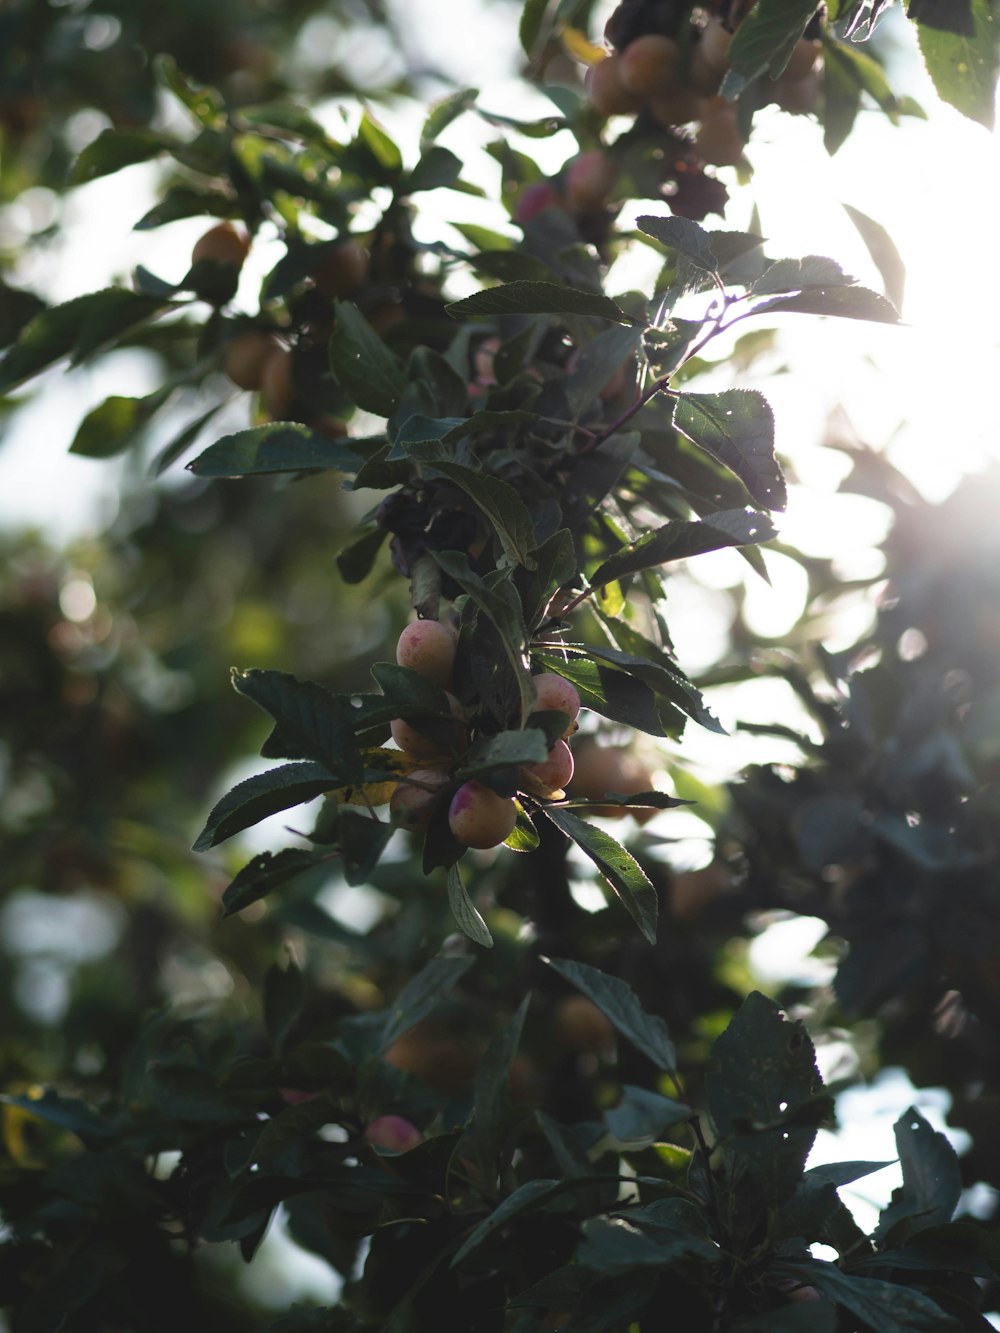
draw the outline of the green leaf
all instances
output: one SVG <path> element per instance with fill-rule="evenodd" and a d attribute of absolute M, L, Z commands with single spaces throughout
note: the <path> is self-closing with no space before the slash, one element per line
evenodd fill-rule
<path fill-rule="evenodd" d="M 667 734 L 653 690 L 645 683 L 627 671 L 615 669 L 582 656 L 568 657 L 536 652 L 532 658 L 546 669 L 562 676 L 573 684 L 580 695 L 582 706 L 613 720 L 655 736 L 663 736 Z"/>
<path fill-rule="evenodd" d="M 673 425 L 678 431 L 736 475 L 743 483 L 754 502 L 770 510 L 783 510 L 788 502 L 783 474 L 775 456 L 773 411 L 764 395 L 754 390 L 734 389 L 715 394 L 679 394 L 674 401 Z"/>
<path fill-rule="evenodd" d="M 675 707 L 707 729 L 723 735 L 727 732 L 705 703 L 701 693 L 667 654 L 619 616 L 616 620 L 604 619 L 605 627 L 619 646 L 619 651 L 588 646 L 587 655 L 608 661 L 634 673 L 660 696 L 670 701 Z"/>
<path fill-rule="evenodd" d="M 278 812 L 306 802 L 341 784 L 341 779 L 319 763 L 303 762 L 289 764 L 263 773 L 238 784 L 219 801 L 210 813 L 204 828 L 193 845 L 195 851 L 207 850 L 237 833 Z"/>
<path fill-rule="evenodd" d="M 622 1098 L 616 1106 L 604 1113 L 604 1123 L 621 1146 L 630 1149 L 650 1144 L 659 1140 L 667 1128 L 692 1119 L 693 1109 L 685 1104 L 638 1086 L 626 1085 L 622 1089 Z"/>
<path fill-rule="evenodd" d="M 255 702 L 275 720 L 279 733 L 293 756 L 313 759 L 326 766 L 335 778 L 334 787 L 362 781 L 363 765 L 354 738 L 354 720 L 348 705 L 315 682 L 299 680 L 288 673 L 271 670 L 250 669 L 232 672 L 232 684 L 237 691 Z"/>
<path fill-rule="evenodd" d="M 517 281 L 485 290 L 446 306 L 447 312 L 455 319 L 479 317 L 485 315 L 562 314 L 606 319 L 625 324 L 633 324 L 632 319 L 614 302 L 604 295 L 547 282 Z"/>
<path fill-rule="evenodd" d="M 494 1037 L 479 1063 L 474 1080 L 473 1101 L 473 1121 L 457 1149 L 457 1154 L 471 1153 L 478 1165 L 481 1177 L 490 1193 L 496 1188 L 501 1152 L 510 1123 L 510 1070 L 518 1049 L 531 997 L 530 993 L 524 996 L 509 1024 Z"/>
<path fill-rule="evenodd" d="M 966 116 L 992 129 L 994 123 L 995 94 L 1000 57 L 1000 34 L 996 10 L 989 0 L 953 0 L 944 12 L 946 16 L 941 22 L 941 9 L 923 0 L 911 0 L 906 13 L 916 23 L 919 45 L 925 63 L 939 96 Z"/>
<path fill-rule="evenodd" d="M 734 100 L 756 76 L 769 69 L 775 78 L 783 69 L 810 19 L 818 8 L 817 0 L 758 0 L 751 11 L 739 26 L 729 50 L 730 69 L 722 85 L 722 95 Z"/>
<path fill-rule="evenodd" d="M 680 253 L 696 267 L 710 274 L 718 273 L 718 262 L 709 234 L 696 223 L 684 217 L 643 215 L 636 219 L 636 225 L 640 231 Z"/>
<path fill-rule="evenodd" d="M 482 776 L 498 769 L 517 767 L 523 764 L 544 762 L 548 752 L 545 736 L 542 731 L 533 726 L 525 729 L 503 732 L 477 742 L 455 776 L 460 781 Z"/>
<path fill-rule="evenodd" d="M 293 959 L 289 958 L 285 969 L 273 964 L 265 973 L 263 988 L 263 1007 L 265 1027 L 275 1053 L 280 1053 L 291 1030 L 301 1013 L 305 1002 L 305 991 L 303 975 Z"/>
<path fill-rule="evenodd" d="M 572 579 L 576 571 L 576 549 L 570 529 L 562 528 L 555 532 L 533 551 L 533 570 L 524 568 L 517 570 L 516 577 L 525 611 L 526 623 L 533 629 L 537 627 L 553 593 Z"/>
<path fill-rule="evenodd" d="M 519 23 L 519 37 L 522 48 L 530 60 L 539 37 L 548 6 L 549 0 L 525 0 Z"/>
<path fill-rule="evenodd" d="M 844 203 L 843 207 L 859 232 L 884 282 L 886 296 L 897 310 L 901 310 L 904 297 L 906 272 L 904 263 L 889 231 L 879 223 L 851 205 Z"/>
<path fill-rule="evenodd" d="M 362 116 L 358 132 L 358 138 L 369 150 L 377 163 L 392 177 L 402 170 L 402 157 L 398 147 L 382 127 L 365 111 Z"/>
<path fill-rule="evenodd" d="M 586 964 L 571 960 L 543 959 L 557 972 L 594 1002 L 618 1030 L 659 1068 L 670 1074 L 676 1074 L 676 1053 L 663 1018 L 646 1013 L 634 992 L 627 983 Z"/>
<path fill-rule="evenodd" d="M 767 542 L 776 535 L 769 516 L 745 509 L 722 510 L 701 521 L 673 520 L 650 532 L 616 552 L 595 571 L 591 579 L 592 586 L 597 587 L 645 569 L 652 569 L 668 562 L 731 546 Z"/>
<path fill-rule="evenodd" d="M 431 105 L 421 132 L 420 147 L 422 152 L 455 120 L 474 105 L 478 93 L 477 89 L 467 88 L 456 91 Z"/>
<path fill-rule="evenodd" d="M 443 689 L 415 670 L 392 663 L 374 663 L 371 667 L 371 674 L 381 689 L 387 705 L 392 711 L 391 716 L 410 718 L 431 717 L 453 720 L 449 698 Z"/>
<path fill-rule="evenodd" d="M 107 458 L 123 452 L 140 438 L 144 428 L 166 400 L 167 395 L 162 390 L 144 397 L 111 396 L 88 413 L 79 426 L 70 448 L 70 453 L 97 459 Z"/>
<path fill-rule="evenodd" d="M 363 531 L 359 537 L 338 553 L 336 559 L 337 567 L 344 582 L 348 584 L 357 584 L 363 581 L 371 571 L 380 550 L 389 534 L 387 529 L 377 524 Z"/>
<path fill-rule="evenodd" d="M 159 476 L 194 443 L 205 427 L 222 409 L 226 404 L 217 403 L 192 420 L 160 450 L 150 465 L 150 473 L 154 476 Z"/>
<path fill-rule="evenodd" d="M 802 313 L 864 320 L 889 324 L 901 323 L 898 312 L 886 298 L 867 288 L 856 286 L 841 286 L 833 288 L 812 287 L 796 294 L 777 297 L 754 306 L 754 315 L 767 312 L 782 313 Z"/>
<path fill-rule="evenodd" d="M 916 1108 L 911 1106 L 894 1125 L 894 1132 L 903 1174 L 903 1186 L 893 1191 L 892 1200 L 883 1210 L 873 1238 L 883 1242 L 891 1233 L 897 1242 L 925 1229 L 949 1222 L 958 1204 L 962 1189 L 961 1170 L 956 1153 L 944 1134 L 934 1130 Z"/>
<path fill-rule="evenodd" d="M 575 419 L 584 411 L 635 354 L 642 338 L 642 328 L 625 326 L 602 330 L 582 346 L 573 370 L 566 382 L 565 388 L 571 411 Z"/>
<path fill-rule="evenodd" d="M 480 1223 L 474 1228 L 452 1259 L 450 1266 L 454 1268 L 496 1231 L 514 1217 L 533 1208 L 561 1189 L 564 1182 L 538 1178 L 530 1181 L 518 1188 L 505 1199 Z"/>
<path fill-rule="evenodd" d="M 71 169 L 70 180 L 72 184 L 79 185 L 116 172 L 127 166 L 147 161 L 173 148 L 177 142 L 171 138 L 146 129 L 105 129 L 83 149 Z"/>
<path fill-rule="evenodd" d="M 433 959 L 403 987 L 385 1014 L 378 1050 L 383 1053 L 401 1036 L 433 1011 L 473 964 L 474 958 L 438 957 Z"/>
<path fill-rule="evenodd" d="M 356 307 L 349 302 L 337 301 L 335 305 L 335 323 L 329 346 L 330 364 L 334 377 L 357 406 L 378 416 L 389 417 L 395 410 L 406 387 L 406 381 L 402 365 Z"/>
<path fill-rule="evenodd" d="M 353 475 L 358 471 L 374 442 L 369 440 L 350 441 L 332 438 L 297 423 L 275 422 L 222 437 L 186 466 L 199 477 L 228 478 L 286 472 L 311 472 L 332 469 Z"/>
<path fill-rule="evenodd" d="M 831 287 L 854 284 L 854 279 L 845 274 L 837 262 L 822 256 L 811 255 L 800 258 L 779 260 L 771 264 L 751 286 L 750 291 L 754 294 L 772 294 L 797 291 L 810 287 Z"/>
<path fill-rule="evenodd" d="M 395 829 L 392 823 L 380 820 L 353 808 L 347 807 L 340 809 L 337 818 L 337 844 L 340 850 L 345 881 L 351 886 L 366 884 L 371 877 Z"/>
<path fill-rule="evenodd" d="M 4 393 L 67 356 L 76 365 L 104 345 L 151 316 L 163 307 L 162 300 L 140 295 L 122 288 L 106 288 L 42 311 L 29 321 L 21 331 L 17 340 L 0 362 L 0 393 Z"/>
<path fill-rule="evenodd" d="M 493 938 L 483 918 L 473 903 L 463 881 L 459 867 L 456 863 L 447 869 L 447 888 L 449 905 L 456 923 L 461 931 L 476 944 L 486 948 L 493 948 Z"/>
<path fill-rule="evenodd" d="M 781 1262 L 780 1270 L 805 1285 L 814 1287 L 824 1296 L 879 1333 L 946 1333 L 950 1329 L 961 1329 L 961 1324 L 938 1306 L 930 1297 L 915 1289 L 891 1282 L 845 1274 L 834 1264 L 817 1259 L 792 1262 Z"/>
<path fill-rule="evenodd" d="M 822 1097 L 822 1082 L 816 1067 L 814 1049 L 803 1024 L 788 1020 L 777 1005 L 757 991 L 750 994 L 711 1049 L 719 1067 L 706 1075 L 707 1104 L 720 1139 L 724 1140 L 727 1159 L 751 1174 L 768 1205 L 787 1200 L 801 1178 L 805 1162 L 815 1137 L 817 1120 L 828 1108 L 828 1099 Z"/>
<path fill-rule="evenodd" d="M 530 554 L 535 545 L 534 527 L 528 509 L 514 487 L 496 477 L 480 474 L 458 463 L 436 461 L 433 465 L 435 471 L 447 477 L 469 496 L 486 517 L 499 540 L 505 555 L 511 563 L 532 568 L 534 563 Z"/>
<path fill-rule="evenodd" d="M 540 846 L 540 838 L 530 817 L 520 804 L 518 804 L 517 822 L 514 829 L 504 844 L 510 850 L 520 853 L 533 852 Z"/>
<path fill-rule="evenodd" d="M 224 120 L 224 105 L 221 97 L 217 91 L 208 87 L 201 87 L 192 83 L 181 73 L 176 61 L 171 55 L 159 54 L 154 57 L 153 66 L 158 81 L 178 98 L 202 125 L 213 126 Z"/>
<path fill-rule="evenodd" d="M 738 1326 L 738 1333 L 837 1333 L 838 1319 L 835 1306 L 825 1301 L 811 1301 L 794 1304 L 789 1304 L 760 1316 Z"/>
<path fill-rule="evenodd" d="M 223 916 L 231 916 L 264 897 L 275 888 L 312 869 L 327 859 L 327 854 L 290 847 L 276 853 L 264 852 L 254 857 L 236 876 L 222 894 Z"/>
<path fill-rule="evenodd" d="M 463 165 L 462 160 L 449 150 L 439 145 L 434 145 L 426 149 L 401 187 L 401 194 L 412 195 L 419 192 L 454 186 L 460 175 Z"/>
<path fill-rule="evenodd" d="M 628 1273 L 641 1266 L 665 1267 L 681 1259 L 691 1257 L 715 1263 L 721 1259 L 719 1248 L 700 1233 L 705 1226 L 697 1208 L 688 1201 L 680 1199 L 663 1199 L 645 1207 L 588 1219 L 582 1225 L 583 1241 L 577 1252 L 577 1262 L 593 1271 L 608 1274 Z"/>
<path fill-rule="evenodd" d="M 186 186 L 173 186 L 168 189 L 162 199 L 142 216 L 134 225 L 134 230 L 139 231 L 151 230 L 163 225 L 187 218 L 213 216 L 227 219 L 237 216 L 235 204 L 230 196 L 220 191 L 196 190 Z"/>

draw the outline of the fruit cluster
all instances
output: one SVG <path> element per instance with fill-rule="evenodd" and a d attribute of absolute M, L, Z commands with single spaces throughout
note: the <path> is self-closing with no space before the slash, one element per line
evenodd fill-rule
<path fill-rule="evenodd" d="M 728 166 L 742 163 L 744 142 L 735 104 L 719 94 L 729 63 L 729 54 L 734 32 L 720 17 L 710 17 L 703 27 L 688 22 L 682 31 L 675 19 L 673 33 L 643 30 L 645 24 L 657 24 L 657 6 L 638 7 L 627 2 L 609 19 L 605 34 L 614 51 L 589 70 L 587 95 L 601 116 L 645 114 L 666 130 L 695 123 L 694 146 L 700 158 L 711 165 Z M 774 82 L 760 81 L 770 100 L 786 111 L 802 114 L 815 110 L 821 86 L 820 41 L 803 38 L 797 43 L 783 72 Z"/>
<path fill-rule="evenodd" d="M 450 690 L 458 643 L 458 633 L 449 622 L 418 618 L 404 629 L 397 643 L 397 664 L 412 670 L 446 692 L 453 719 L 397 718 L 389 726 L 393 740 L 413 766 L 398 783 L 390 799 L 390 811 L 399 824 L 416 832 L 428 827 L 441 801 L 448 797 L 448 825 L 456 841 L 464 847 L 487 850 L 508 840 L 517 822 L 518 807 L 515 797 L 497 791 L 485 782 L 470 778 L 456 786 L 452 774 L 471 740 L 465 710 Z M 550 744 L 546 760 L 520 766 L 518 789 L 537 799 L 560 795 L 574 774 L 574 759 L 564 737 Z M 573 684 L 553 672 L 532 677 L 536 695 L 536 712 L 560 711 L 568 720 L 565 736 L 575 731 L 582 702 Z"/>
<path fill-rule="evenodd" d="M 303 419 L 313 428 L 334 436 L 346 435 L 346 427 L 337 417 L 313 411 L 297 383 L 295 353 L 274 331 L 256 327 L 243 327 L 226 339 L 221 350 L 221 367 L 231 382 L 244 391 L 259 393 L 263 411 L 269 420 Z M 250 249 L 250 237 L 231 223 L 225 221 L 211 228 L 194 244 L 189 283 L 200 297 L 221 306 L 234 295 L 240 271 Z M 320 298 L 327 307 L 332 300 L 354 296 L 364 285 L 369 275 L 369 253 L 354 240 L 343 240 L 331 247 L 323 246 L 323 254 L 309 278 L 310 293 Z"/>

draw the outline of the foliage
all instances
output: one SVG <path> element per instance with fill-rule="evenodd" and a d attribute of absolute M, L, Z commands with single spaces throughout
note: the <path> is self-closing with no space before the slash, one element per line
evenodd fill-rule
<path fill-rule="evenodd" d="M 991 606 L 996 591 L 979 542 L 921 560 L 927 510 L 885 466 L 858 452 L 853 483 L 896 506 L 889 599 L 857 651 L 780 668 L 812 712 L 823 738 L 800 737 L 801 766 L 751 770 L 716 814 L 719 858 L 685 883 L 661 856 L 670 813 L 697 793 L 681 768 L 669 792 L 631 747 L 634 733 L 677 742 L 689 725 L 721 731 L 698 685 L 681 670 L 669 622 L 671 581 L 680 563 L 732 546 L 758 575 L 787 493 L 770 404 L 760 391 L 698 379 L 734 338 L 790 314 L 896 324 L 896 307 L 826 257 L 780 258 L 759 233 L 708 225 L 747 170 L 741 149 L 765 105 L 817 116 L 834 152 L 868 103 L 892 118 L 921 113 L 862 46 L 886 5 L 621 3 L 596 46 L 588 7 L 528 3 L 518 19 L 527 72 L 555 109 L 534 122 L 499 115 L 462 89 L 431 105 L 415 155 L 360 101 L 335 136 L 319 104 L 323 93 L 358 93 L 347 73 L 303 83 L 300 26 L 317 7 L 203 6 L 195 26 L 122 4 L 108 51 L 67 62 L 65 40 L 96 16 L 17 4 L 2 18 L 4 198 L 38 182 L 64 190 L 155 159 L 163 186 L 139 231 L 198 216 L 213 222 L 178 282 L 151 273 L 56 305 L 12 282 L 3 324 L 0 393 L 32 395 L 40 376 L 129 347 L 157 357 L 160 385 L 142 398 L 115 393 L 82 420 L 71 448 L 95 460 L 123 453 L 157 477 L 186 457 L 190 481 L 148 487 L 101 547 L 61 557 L 23 542 L 6 562 L 2 698 L 10 724 L 4 788 L 14 910 L 28 885 L 58 902 L 76 893 L 120 935 L 113 965 L 78 969 L 61 1034 L 31 1013 L 27 972 L 7 979 L 1 1292 L 18 1333 L 192 1326 L 420 1330 L 441 1324 L 469 1330 L 728 1330 L 983 1328 L 997 1262 L 995 1232 L 960 1211 L 962 1184 L 998 1180 L 991 1136 L 977 1136 L 968 1179 L 950 1144 L 912 1107 L 895 1126 L 903 1182 L 868 1235 L 836 1192 L 886 1163 L 807 1164 L 818 1130 L 834 1113 L 805 1023 L 721 963 L 751 909 L 819 915 L 848 947 L 835 982 L 841 1014 L 881 1017 L 887 1058 L 961 1063 L 968 1124 L 996 1101 L 988 1035 L 997 1024 Z M 913 5 L 907 13 L 943 97 L 988 122 L 997 67 L 995 21 L 987 5 Z M 321 1258 L 344 1285 L 336 1307 L 268 1313 L 240 1292 L 221 1253 L 252 1261 L 279 1211 L 297 1245 Z M 488 128 L 501 191 L 493 228 L 459 221 L 423 242 L 420 211 L 483 193 L 443 138 L 460 117 Z M 181 841 L 204 853 L 289 810 L 289 843 L 201 863 Z M 578 720 L 540 694 L 549 675 L 571 684 L 584 708 L 568 776 L 548 777 Z M 445 627 L 429 657 L 406 662 L 398 640 L 407 594 L 419 621 Z M 86 105 L 111 122 L 69 162 L 66 117 Z M 669 67 L 655 93 L 638 83 L 634 44 L 656 37 Z M 454 814 L 462 798 L 502 812 L 500 835 L 468 836 Z M 944 991 L 962 1042 L 929 1055 L 925 1030 Z M 282 252 L 253 294 L 240 277 L 246 250 L 270 238 Z M 579 151 L 545 178 L 529 146 L 568 131 Z M 892 293 L 899 288 L 891 240 L 871 219 L 857 219 Z M 612 263 L 627 252 L 646 257 L 649 291 L 615 290 Z M 374 3 L 332 18 L 338 30 L 391 23 Z M 42 72 L 56 78 L 50 109 L 31 101 Z M 155 58 L 118 77 L 130 41 Z M 369 924 L 342 908 L 356 888 L 373 911 Z M 630 227 L 618 215 L 633 200 L 652 201 Z M 956 522 L 947 506 L 934 519 L 949 542 Z M 232 55 L 238 35 L 269 58 Z"/>

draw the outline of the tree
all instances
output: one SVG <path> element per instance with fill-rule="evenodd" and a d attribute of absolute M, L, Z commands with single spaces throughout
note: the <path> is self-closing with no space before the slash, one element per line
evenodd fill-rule
<path fill-rule="evenodd" d="M 140 397 L 118 392 L 84 416 L 71 449 L 96 460 L 127 452 L 159 476 L 189 457 L 184 485 L 132 480 L 134 499 L 102 544 L 61 554 L 12 538 L 2 574 L 10 885 L 5 934 L 3 1297 L 17 1331 L 194 1328 L 518 1330 L 732 1330 L 984 1328 L 996 1302 L 996 1231 L 961 1207 L 962 1186 L 999 1180 L 990 1111 L 996 1102 L 995 578 L 984 489 L 934 510 L 876 453 L 853 445 L 851 486 L 893 505 L 888 589 L 874 629 L 852 652 L 775 661 L 815 720 L 813 737 L 776 722 L 802 762 L 754 769 L 722 799 L 673 764 L 669 792 L 638 742 L 721 725 L 677 661 L 666 598 L 679 563 L 735 547 L 757 574 L 786 496 L 770 405 L 758 390 L 698 386 L 717 347 L 746 362 L 776 315 L 897 323 L 894 304 L 825 257 L 781 258 L 759 234 L 726 226 L 727 185 L 745 180 L 744 146 L 763 107 L 820 118 L 832 152 L 870 101 L 891 117 L 919 114 L 864 46 L 886 4 L 622 2 L 600 37 L 591 7 L 527 2 L 518 18 L 527 74 L 554 108 L 533 121 L 498 114 L 458 88 L 428 106 L 416 154 L 400 149 L 369 104 L 422 89 L 417 71 L 392 69 L 382 88 L 353 88 L 348 71 L 306 82 L 299 31 L 313 7 L 203 7 L 194 24 L 122 5 L 77 61 L 61 53 L 93 15 L 18 6 L 3 19 L 5 189 L 64 188 L 152 160 L 164 163 L 161 194 L 138 228 L 207 219 L 178 283 L 151 272 L 59 305 L 9 282 L 0 381 L 9 411 L 49 368 L 129 348 L 156 358 L 159 387 Z M 837 1086 L 821 1080 L 814 1043 L 861 1018 L 855 1042 L 951 1088 L 974 1145 L 965 1162 L 914 1107 L 895 1126 L 903 1180 L 869 1236 L 836 1193 L 884 1162 L 806 1163 Z M 832 996 L 759 992 L 720 965 L 756 909 L 819 915 L 846 946 Z M 994 13 L 980 0 L 949 9 L 912 3 L 908 15 L 942 96 L 988 122 L 998 63 Z M 279 1207 L 295 1240 L 344 1281 L 336 1305 L 274 1312 L 240 1287 L 229 1257 L 252 1263 Z M 17 919 L 43 893 L 54 917 L 72 902 L 118 944 L 54 975 L 68 988 L 60 1027 L 45 1018 Z M 460 222 L 425 242 L 420 217 L 447 218 L 441 199 L 483 193 L 442 137 L 463 117 L 489 127 L 501 185 L 491 224 Z M 678 872 L 661 855 L 672 811 L 695 800 L 717 836 L 710 864 Z M 641 246 L 657 272 L 649 291 L 608 291 L 612 260 Z M 295 821 L 279 845 L 228 853 L 229 842 L 275 814 Z M 281 250 L 248 307 L 244 267 L 268 238 Z M 72 155 L 71 113 L 95 107 L 111 124 Z M 529 146 L 568 132 L 576 149 L 547 176 Z M 335 138 L 321 100 L 331 90 L 351 100 L 350 133 Z M 752 672 L 750 631 L 740 625 L 722 675 Z M 892 290 L 892 239 L 866 218 L 861 223 Z M 838 586 L 828 563 L 801 560 L 817 596 Z M 389 23 L 375 3 L 330 22 Z M 619 213 L 628 200 L 652 201 L 628 228 Z M 49 112 L 35 98 L 41 76 L 53 81 Z"/>

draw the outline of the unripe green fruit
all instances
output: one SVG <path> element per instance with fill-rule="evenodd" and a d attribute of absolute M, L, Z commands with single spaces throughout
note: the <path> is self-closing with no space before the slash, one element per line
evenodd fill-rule
<path fill-rule="evenodd" d="M 590 68 L 587 74 L 587 91 L 590 102 L 602 116 L 637 114 L 642 106 L 642 99 L 627 90 L 621 81 L 621 58 L 613 54 Z"/>
<path fill-rule="evenodd" d="M 602 150 L 598 149 L 581 154 L 573 160 L 566 173 L 566 189 L 568 201 L 572 207 L 588 211 L 605 207 L 619 177 L 620 168 L 617 162 Z"/>
<path fill-rule="evenodd" d="M 365 1129 L 364 1136 L 367 1142 L 374 1147 L 393 1153 L 407 1152 L 420 1145 L 424 1140 L 423 1135 L 417 1127 L 403 1117 L 392 1115 L 387 1115 L 375 1118 Z"/>
<path fill-rule="evenodd" d="M 532 678 L 537 698 L 535 710 L 540 711 L 552 710 L 564 712 L 570 719 L 570 725 L 563 735 L 570 735 L 576 728 L 576 720 L 581 709 L 581 703 L 579 693 L 571 683 L 556 673 L 543 673 Z"/>
<path fill-rule="evenodd" d="M 669 37 L 657 34 L 647 34 L 634 39 L 620 56 L 619 74 L 620 82 L 627 91 L 644 98 L 665 88 L 672 80 L 675 74 L 678 58 L 678 44 Z"/>
<path fill-rule="evenodd" d="M 397 643 L 396 658 L 398 664 L 413 670 L 443 688 L 450 684 L 457 645 L 457 632 L 450 624 L 432 620 L 416 620 L 406 627 L 401 634 Z"/>
<path fill-rule="evenodd" d="M 192 265 L 205 261 L 211 261 L 218 264 L 241 267 L 250 249 L 250 241 L 246 233 L 239 230 L 230 222 L 223 222 L 213 227 L 200 238 L 193 247 L 191 259 Z"/>
<path fill-rule="evenodd" d="M 488 849 L 503 843 L 514 829 L 517 817 L 516 805 L 513 799 L 500 796 L 484 784 L 473 780 L 463 784 L 456 792 L 449 808 L 449 823 L 452 833 L 458 842 L 467 847 L 477 849 Z"/>
<path fill-rule="evenodd" d="M 399 825 L 413 832 L 426 828 L 431 818 L 435 801 L 440 791 L 448 782 L 448 775 L 439 769 L 414 769 L 395 789 L 389 801 L 390 813 Z"/>
<path fill-rule="evenodd" d="M 248 331 L 233 338 L 225 344 L 222 354 L 222 365 L 224 373 L 240 389 L 254 391 L 261 387 L 264 364 L 281 347 L 271 335 L 258 331 Z"/>

